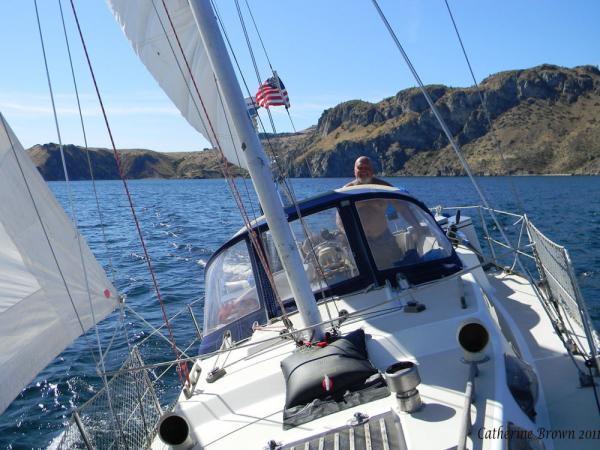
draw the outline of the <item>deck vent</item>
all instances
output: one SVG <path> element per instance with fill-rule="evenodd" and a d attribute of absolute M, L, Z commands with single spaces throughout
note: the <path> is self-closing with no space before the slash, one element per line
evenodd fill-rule
<path fill-rule="evenodd" d="M 391 391 L 395 393 L 400 411 L 411 413 L 420 409 L 422 405 L 421 399 L 417 387 L 421 382 L 419 372 L 416 364 L 410 361 L 401 361 L 391 365 L 386 369 L 385 374 L 386 380 Z"/>
<path fill-rule="evenodd" d="M 461 325 L 458 331 L 457 339 L 464 352 L 464 362 L 483 362 L 487 357 L 483 352 L 489 341 L 489 334 L 485 326 L 478 322 L 474 321 L 470 321 Z"/>
<path fill-rule="evenodd" d="M 186 419 L 178 414 L 172 413 L 165 414 L 160 420 L 158 427 L 158 435 L 161 441 L 175 450 L 185 450 L 190 449 L 195 445 L 190 435 L 190 428 Z"/>

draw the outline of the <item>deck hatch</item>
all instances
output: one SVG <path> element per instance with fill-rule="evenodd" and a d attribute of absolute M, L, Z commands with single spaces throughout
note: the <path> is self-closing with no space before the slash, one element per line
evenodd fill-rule
<path fill-rule="evenodd" d="M 395 415 L 392 411 L 372 417 L 368 420 L 359 424 L 349 425 L 320 434 L 301 441 L 297 441 L 280 447 L 281 450 L 302 450 L 306 449 L 333 450 L 347 450 L 358 449 L 381 450 L 400 450 L 399 435 L 395 422 Z"/>

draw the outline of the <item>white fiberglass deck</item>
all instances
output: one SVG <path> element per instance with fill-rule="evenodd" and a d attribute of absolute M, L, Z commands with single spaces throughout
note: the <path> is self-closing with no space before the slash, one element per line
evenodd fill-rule
<path fill-rule="evenodd" d="M 564 346 L 550 322 L 531 285 L 522 277 L 500 273 L 489 277 L 495 291 L 493 303 L 498 313 L 514 331 L 515 339 L 525 359 L 532 362 L 539 377 L 541 392 L 545 400 L 546 411 L 539 411 L 539 415 L 546 414 L 548 425 L 540 433 L 551 434 L 555 449 L 600 449 L 600 431 L 599 418 L 592 387 L 579 387 L 578 372 L 571 359 L 566 353 Z M 585 342 L 584 332 L 572 323 L 580 341 Z M 582 357 L 575 356 L 580 368 L 585 368 Z"/>

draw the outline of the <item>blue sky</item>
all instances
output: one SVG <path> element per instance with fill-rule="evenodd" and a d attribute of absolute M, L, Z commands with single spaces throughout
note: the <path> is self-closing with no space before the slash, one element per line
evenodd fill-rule
<path fill-rule="evenodd" d="M 350 99 L 378 101 L 415 84 L 369 0 L 322 0 L 284 1 L 248 0 L 257 21 L 271 60 L 290 93 L 292 118 L 298 131 L 316 123 L 323 110 Z M 531 67 L 545 62 L 570 67 L 583 64 L 600 65 L 600 1 L 520 0 L 449 0 L 478 80 L 497 71 Z M 147 148 L 162 151 L 191 151 L 207 147 L 206 141 L 188 125 L 137 59 L 104 2 L 100 0 L 75 0 L 76 5 L 118 148 Z M 33 0 L 2 2 L 0 16 L 2 70 L 0 74 L 0 108 L 26 148 L 37 143 L 57 142 L 33 4 Z M 425 83 L 439 83 L 455 86 L 470 86 L 470 77 L 443 0 L 380 0 L 380 4 Z M 58 0 L 38 0 L 63 143 L 83 144 L 58 7 Z M 90 146 L 108 147 L 109 143 L 75 29 L 68 0 L 63 1 Z M 233 0 L 216 0 L 252 91 L 258 86 L 248 55 Z M 263 80 L 268 76 L 268 67 L 256 35 L 250 31 Z M 274 115 L 278 131 L 292 131 L 289 119 L 282 108 L 274 108 Z M 246 11 L 244 0 L 240 0 L 241 8 Z"/>

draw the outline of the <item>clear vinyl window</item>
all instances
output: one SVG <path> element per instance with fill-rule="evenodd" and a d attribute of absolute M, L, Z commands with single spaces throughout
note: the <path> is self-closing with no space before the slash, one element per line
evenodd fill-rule
<path fill-rule="evenodd" d="M 206 300 L 204 322 L 204 335 L 245 316 L 259 309 L 260 305 L 250 258 L 246 241 L 242 240 L 223 251 L 212 261 L 207 270 Z"/>
<path fill-rule="evenodd" d="M 358 275 L 358 270 L 343 227 L 339 219 L 336 207 L 297 219 L 290 223 L 291 228 L 302 258 L 313 292 L 318 292 L 330 286 L 352 278 Z M 275 249 L 270 231 L 266 231 L 263 235 L 263 242 L 267 252 L 267 256 L 274 278 L 277 289 L 282 301 L 292 297 L 288 282 Z"/>
<path fill-rule="evenodd" d="M 397 199 L 368 199 L 355 203 L 362 227 L 371 253 L 379 270 L 411 265 L 449 257 L 452 253 L 451 245 L 432 217 L 416 205 L 408 201 Z"/>

